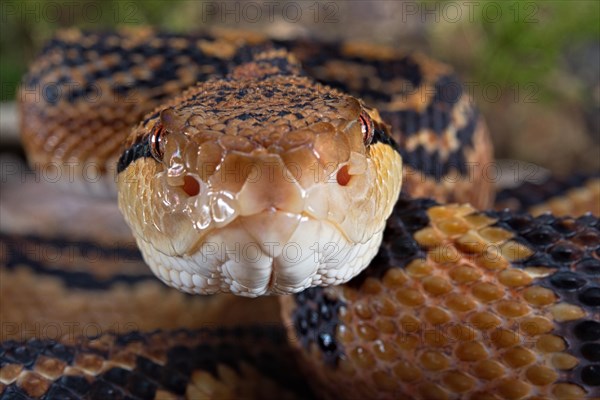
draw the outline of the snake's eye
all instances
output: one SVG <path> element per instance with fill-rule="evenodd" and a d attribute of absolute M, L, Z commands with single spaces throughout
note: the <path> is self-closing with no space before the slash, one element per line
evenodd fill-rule
<path fill-rule="evenodd" d="M 366 111 L 362 111 L 361 116 L 360 114 L 359 119 L 361 126 L 363 137 L 364 144 L 367 146 L 371 143 L 374 131 L 374 125 L 373 121 L 369 115 Z"/>
<path fill-rule="evenodd" d="M 157 161 L 161 162 L 164 154 L 164 136 L 169 133 L 182 132 L 185 122 L 185 118 L 182 118 L 180 114 L 174 109 L 171 107 L 162 110 L 159 115 L 159 119 L 154 126 L 150 134 L 150 148 L 151 154 Z"/>
<path fill-rule="evenodd" d="M 151 131 L 149 140 L 150 152 L 152 156 L 156 161 L 161 162 L 164 154 L 164 142 L 163 137 L 166 131 L 166 130 L 162 124 L 163 123 L 157 122 Z"/>

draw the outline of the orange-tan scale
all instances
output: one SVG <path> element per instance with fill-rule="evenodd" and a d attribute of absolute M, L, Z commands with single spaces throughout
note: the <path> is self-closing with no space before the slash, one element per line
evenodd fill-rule
<path fill-rule="evenodd" d="M 312 289 L 284 300 L 283 315 L 307 366 L 318 387 L 325 387 L 330 397 L 449 399 L 589 399 L 599 395 L 600 375 L 598 361 L 600 333 L 599 310 L 600 233 L 597 218 L 588 215 L 578 219 L 543 216 L 536 218 L 508 213 L 481 213 L 466 205 L 439 206 L 424 200 L 400 200 L 388 224 L 382 249 L 366 272 L 344 286 Z"/>

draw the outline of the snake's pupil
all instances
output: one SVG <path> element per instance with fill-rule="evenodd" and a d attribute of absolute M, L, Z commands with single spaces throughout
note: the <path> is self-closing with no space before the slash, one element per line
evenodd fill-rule
<path fill-rule="evenodd" d="M 361 128 L 365 145 L 369 145 L 371 141 L 373 134 L 374 126 L 373 122 L 368 114 L 363 110 L 359 118 L 361 124 Z"/>
<path fill-rule="evenodd" d="M 163 124 L 157 123 L 153 129 L 150 135 L 150 148 L 152 156 L 158 161 L 162 161 L 163 155 L 163 149 L 162 136 L 164 132 Z"/>

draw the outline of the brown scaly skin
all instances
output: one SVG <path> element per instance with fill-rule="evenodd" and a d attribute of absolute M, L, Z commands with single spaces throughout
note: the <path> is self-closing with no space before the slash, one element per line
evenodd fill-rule
<path fill-rule="evenodd" d="M 142 334 L 134 333 L 121 335 L 107 334 L 91 339 L 79 338 L 59 343 L 32 339 L 24 343 L 7 341 L 0 344 L 0 398 L 41 399 L 176 399 L 185 397 L 191 399 L 301 399 L 313 396 L 300 379 L 295 367 L 282 328 L 259 328 L 183 330 Z"/>
<path fill-rule="evenodd" d="M 312 383 L 320 396 L 363 396 L 387 398 L 507 398 L 581 398 L 598 396 L 598 270 L 600 266 L 598 220 L 588 215 L 577 220 L 543 216 L 538 219 L 507 213 L 479 213 L 467 206 L 438 206 L 431 200 L 402 200 L 397 204 L 386 231 L 381 252 L 364 273 L 346 285 L 325 289 L 311 289 L 293 298 L 285 298 L 283 314 L 292 339 L 305 362 Z M 448 165 L 463 165 L 470 160 L 490 160 L 490 148 L 485 132 L 462 95 L 446 104 L 443 96 L 428 96 L 425 89 L 413 98 L 398 90 L 399 101 L 390 101 L 389 93 L 376 105 L 401 147 L 406 164 L 420 171 L 431 184 L 430 190 L 421 180 L 407 186 L 431 196 L 441 185 L 432 185 L 448 172 Z M 145 387 L 136 378 L 143 368 L 136 357 L 154 349 L 147 336 L 118 338 L 108 335 L 97 340 L 82 340 L 71 349 L 75 353 L 96 353 L 92 357 L 76 358 L 73 370 L 60 369 L 61 363 L 37 358 L 49 344 L 34 341 L 24 344 L 5 342 L 0 358 L 0 393 L 36 397 L 64 389 L 62 382 L 71 371 L 97 383 L 76 397 L 102 398 L 111 393 L 132 393 Z M 358 62 L 346 69 L 340 67 L 359 53 L 366 66 L 379 61 L 418 72 L 419 79 L 409 79 L 419 92 L 422 82 L 440 82 L 442 89 L 449 79 L 444 67 L 412 57 L 396 59 L 388 52 L 353 46 L 331 46 L 324 60 L 311 56 L 309 45 L 296 52 L 308 70 L 322 81 L 335 76 L 344 81 L 330 83 L 368 100 L 368 86 L 381 94 L 398 86 L 376 81 L 381 68 L 371 69 L 369 85 L 356 88 Z M 234 395 L 207 374 L 215 367 L 198 366 L 193 352 L 185 350 L 190 339 L 188 334 L 156 334 L 160 343 L 156 364 L 166 365 L 160 377 L 180 379 L 177 362 L 169 363 L 169 354 L 179 354 L 183 368 L 201 370 L 192 385 L 187 376 L 175 392 L 195 398 L 205 389 L 216 396 Z M 448 130 L 446 151 L 424 151 L 433 136 L 414 119 L 425 111 L 447 121 L 449 103 L 455 126 Z M 485 186 L 460 192 L 457 185 L 442 189 L 437 198 L 489 203 Z M 227 342 L 220 331 L 219 337 L 192 335 L 192 342 L 207 344 L 200 353 L 220 355 L 219 345 Z M 235 354 L 243 356 L 246 345 L 252 352 L 284 345 L 278 341 L 263 343 L 244 343 Z M 230 389 L 239 387 L 235 373 L 221 369 L 218 376 Z M 70 41 L 92 46 L 99 38 L 90 34 L 86 43 L 76 32 Z M 454 142 L 450 131 L 469 128 Z M 188 42 L 168 40 L 168 49 Z M 204 46 L 203 51 L 213 52 L 221 46 Z M 102 352 L 105 342 L 117 351 Z M 120 348 L 133 343 L 131 351 L 119 352 Z M 341 60 L 329 59 L 330 54 L 339 54 Z M 399 103 L 408 106 L 404 111 L 396 108 Z M 232 54 L 220 51 L 228 61 Z M 115 363 L 124 369 L 112 371 Z M 303 45 L 287 44 L 296 50 Z M 462 157 L 458 163 L 449 160 Z"/>

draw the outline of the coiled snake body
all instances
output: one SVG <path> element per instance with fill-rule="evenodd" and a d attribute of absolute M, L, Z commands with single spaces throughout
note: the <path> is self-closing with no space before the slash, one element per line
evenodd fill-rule
<path fill-rule="evenodd" d="M 275 41 L 234 33 L 178 35 L 144 31 L 98 34 L 64 31 L 48 44 L 26 77 L 20 92 L 24 143 L 32 163 L 73 164 L 81 183 L 89 165 L 104 173 L 116 168 L 119 205 L 148 264 L 160 279 L 184 292 L 206 294 L 231 292 L 249 297 L 281 293 L 281 311 L 288 339 L 276 328 L 111 334 L 54 343 L 50 341 L 3 342 L 0 375 L 2 396 L 147 398 L 184 395 L 189 397 L 290 396 L 451 399 L 591 398 L 600 394 L 600 327 L 599 316 L 600 222 L 591 213 L 580 217 L 532 216 L 511 211 L 477 211 L 492 206 L 493 186 L 481 171 L 493 158 L 485 125 L 449 68 L 419 55 L 403 56 L 391 49 L 359 44 L 325 44 L 308 41 Z M 38 273 L 70 278 L 70 287 L 95 286 L 98 276 L 61 274 L 29 259 L 14 243 L 28 243 L 32 238 L 4 238 L 8 272 L 25 262 Z M 115 295 L 115 284 L 138 285 L 149 280 L 108 263 L 100 286 L 125 303 L 129 294 Z M 181 294 L 168 313 L 187 313 L 181 324 L 203 308 Z M 128 307 L 151 308 L 162 319 L 161 297 L 173 291 L 161 288 L 159 292 L 139 296 L 144 304 Z M 315 392 L 308 393 L 293 375 L 292 358 L 296 356 Z M 589 183 L 590 203 L 599 200 L 598 181 Z M 111 191 L 111 181 L 87 185 L 97 192 Z M 152 325 L 152 311 L 140 327 L 171 328 L 178 324 Z"/>

